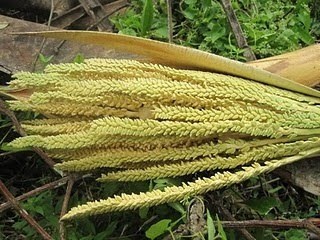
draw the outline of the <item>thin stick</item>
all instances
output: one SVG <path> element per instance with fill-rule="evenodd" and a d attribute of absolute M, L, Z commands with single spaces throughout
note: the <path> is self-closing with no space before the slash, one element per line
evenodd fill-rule
<path fill-rule="evenodd" d="M 22 136 L 26 136 L 26 133 L 21 126 L 14 113 L 6 107 L 5 103 L 1 98 L 0 100 L 0 112 L 1 112 L 6 115 L 10 118 L 17 132 Z M 53 167 L 55 164 L 55 163 L 45 152 L 38 148 L 33 148 L 34 151 L 49 165 L 49 167 L 53 169 Z"/>
<path fill-rule="evenodd" d="M 167 0 L 167 13 L 168 29 L 168 37 L 169 43 L 172 43 L 173 41 L 173 25 L 172 8 L 172 0 Z"/>
<path fill-rule="evenodd" d="M 238 47 L 242 49 L 244 49 L 244 57 L 245 57 L 247 61 L 251 61 L 256 60 L 256 56 L 248 45 L 248 44 L 245 37 L 244 36 L 242 29 L 234 11 L 232 7 L 231 2 L 230 0 L 221 0 L 221 3 L 226 14 L 231 27 L 236 39 Z"/>
<path fill-rule="evenodd" d="M 226 228 L 274 228 L 278 229 L 287 228 L 304 228 L 309 230 L 316 234 L 318 236 L 320 236 L 320 229 L 316 226 L 320 225 L 319 221 L 315 221 L 311 219 L 309 220 L 256 220 L 234 221 L 221 221 L 221 224 Z"/>
<path fill-rule="evenodd" d="M 45 191 L 51 189 L 57 188 L 61 186 L 62 186 L 68 182 L 68 177 L 64 177 L 62 178 L 57 180 L 46 184 L 30 191 L 21 195 L 17 197 L 16 198 L 17 201 L 22 201 L 30 197 Z M 5 202 L 0 205 L 0 213 L 10 208 L 11 207 L 11 203 L 9 202 Z"/>
<path fill-rule="evenodd" d="M 34 72 L 36 65 L 36 64 L 38 60 L 39 56 L 43 49 L 46 39 L 47 38 L 44 38 L 41 43 L 40 48 L 32 64 L 32 69 Z M 50 30 L 51 26 L 52 16 L 53 18 L 54 6 L 54 0 L 51 0 L 51 5 L 50 12 L 47 25 L 48 26 L 48 30 Z"/>
<path fill-rule="evenodd" d="M 319 239 L 320 237 L 320 228 L 316 226 L 313 222 L 307 219 L 302 222 L 305 224 L 305 228 L 309 230 L 309 231 L 314 233 Z M 319 224 L 319 222 L 316 223 Z"/>
<path fill-rule="evenodd" d="M 117 1 L 116 1 L 103 5 L 103 7 L 105 10 L 105 15 L 89 26 L 86 30 L 90 30 L 94 28 L 103 21 L 107 18 L 109 17 L 116 12 L 119 11 L 124 8 L 129 6 L 128 2 L 127 1 L 123 2 L 123 0 L 119 0 Z M 115 5 L 117 6 L 114 6 Z"/>
<path fill-rule="evenodd" d="M 2 181 L 0 179 L 0 190 L 5 199 L 10 202 L 13 207 L 21 217 L 25 219 L 29 224 L 32 227 L 41 235 L 43 239 L 48 240 L 52 239 L 52 237 L 35 221 L 27 212 L 27 211 L 20 206 L 19 203 L 6 187 Z"/>
<path fill-rule="evenodd" d="M 96 22 L 98 22 L 97 25 L 99 31 L 112 31 L 112 26 L 109 20 L 106 18 L 107 14 L 104 8 L 100 2 L 99 0 L 79 0 L 80 3 L 87 14 Z"/>
<path fill-rule="evenodd" d="M 75 176 L 71 175 L 68 178 L 68 183 L 67 187 L 66 192 L 62 206 L 60 217 L 62 217 L 66 214 L 68 210 L 68 206 L 71 195 L 71 193 L 75 180 Z M 62 221 L 60 221 L 60 230 L 59 228 L 60 238 L 62 240 L 66 240 L 66 230 L 64 224 L 66 224 Z"/>
<path fill-rule="evenodd" d="M 216 201 L 213 197 L 211 198 L 215 206 L 217 206 L 226 219 L 230 220 L 231 221 L 237 221 L 232 215 L 229 211 L 230 210 L 226 209 L 220 201 Z M 255 240 L 255 238 L 244 228 L 237 229 L 245 239 L 250 240 Z"/>

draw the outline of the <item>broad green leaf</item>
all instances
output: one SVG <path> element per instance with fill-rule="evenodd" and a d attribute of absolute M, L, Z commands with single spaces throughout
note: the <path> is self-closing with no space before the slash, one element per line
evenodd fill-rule
<path fill-rule="evenodd" d="M 298 28 L 298 32 L 297 34 L 300 40 L 301 40 L 305 43 L 309 45 L 312 45 L 310 44 L 314 43 L 314 39 L 313 38 L 309 33 L 309 32 L 304 29 L 300 28 Z"/>
<path fill-rule="evenodd" d="M 298 16 L 298 18 L 303 24 L 305 29 L 308 30 L 310 29 L 312 20 L 311 19 L 310 14 L 305 11 L 301 12 L 300 12 Z"/>
<path fill-rule="evenodd" d="M 153 21 L 153 19 L 154 9 L 152 0 L 146 0 L 145 3 L 143 10 L 142 16 L 141 29 L 141 36 L 145 36 L 146 35 L 148 31 L 150 31 Z"/>
<path fill-rule="evenodd" d="M 169 226 L 172 221 L 171 219 L 164 219 L 156 223 L 151 226 L 150 227 L 146 232 L 146 237 L 152 240 L 155 239 L 165 233 L 169 227 Z"/>

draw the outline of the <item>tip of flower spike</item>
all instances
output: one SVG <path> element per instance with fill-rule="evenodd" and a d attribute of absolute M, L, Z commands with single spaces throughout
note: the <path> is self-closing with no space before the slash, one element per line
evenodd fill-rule
<path fill-rule="evenodd" d="M 13 146 L 13 145 L 10 144 L 12 143 L 5 143 L 0 146 L 0 150 L 8 152 L 17 152 L 26 151 L 30 151 L 33 149 L 30 147 L 21 147 L 21 148 Z"/>
<path fill-rule="evenodd" d="M 61 222 L 66 221 L 68 221 L 72 219 L 73 218 L 73 214 L 69 214 L 71 213 L 69 212 L 67 213 L 60 218 L 60 220 Z"/>

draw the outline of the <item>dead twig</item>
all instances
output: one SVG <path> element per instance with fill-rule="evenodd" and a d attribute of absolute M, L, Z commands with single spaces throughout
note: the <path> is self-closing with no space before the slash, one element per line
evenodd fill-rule
<path fill-rule="evenodd" d="M 71 195 L 71 193 L 74 183 L 76 179 L 76 176 L 72 175 L 69 175 L 68 178 L 68 183 L 67 187 L 66 192 L 62 206 L 60 217 L 61 217 L 66 214 L 68 210 L 68 206 Z M 60 238 L 62 240 L 66 240 L 66 230 L 64 224 L 66 224 L 62 221 L 60 221 L 60 230 L 59 228 Z"/>
<path fill-rule="evenodd" d="M 128 4 L 127 0 L 119 0 L 105 5 L 103 6 L 105 10 L 105 16 L 100 19 L 96 22 L 90 25 L 86 30 L 90 30 L 96 27 L 97 27 L 97 25 L 116 12 L 128 6 Z"/>
<path fill-rule="evenodd" d="M 14 113 L 6 107 L 5 103 L 1 98 L 0 100 L 0 112 L 1 112 L 6 115 L 11 119 L 12 123 L 14 126 L 16 131 L 22 136 L 26 136 L 26 133 L 22 128 Z M 49 167 L 53 169 L 53 167 L 55 164 L 55 163 L 45 152 L 38 148 L 33 148 L 34 151 L 47 163 Z"/>
<path fill-rule="evenodd" d="M 96 22 L 92 21 L 89 17 L 83 17 L 86 15 L 86 11 L 84 9 L 81 4 L 73 8 L 54 18 L 52 20 L 51 26 L 53 26 L 59 28 L 64 28 L 68 27 L 72 24 L 75 24 L 76 28 L 80 26 L 81 26 L 81 29 L 92 29 L 98 25 L 102 20 L 103 22 L 105 18 L 126 7 L 129 5 L 127 0 L 118 0 L 103 5 L 103 7 L 106 13 L 106 15 Z"/>
<path fill-rule="evenodd" d="M 307 229 L 312 232 L 316 234 L 318 236 L 320 236 L 320 229 L 316 226 L 319 226 L 319 220 L 315 221 L 317 220 L 309 219 L 311 220 L 256 220 L 234 221 L 221 221 L 221 224 L 226 228 L 272 228 L 276 229 L 293 228 L 302 228 Z"/>
<path fill-rule="evenodd" d="M 212 195 L 211 198 L 211 199 L 215 206 L 218 207 L 218 208 L 223 216 L 230 221 L 237 221 L 237 219 L 235 219 L 229 211 L 230 210 L 226 209 L 220 201 L 216 201 L 213 197 Z M 255 240 L 255 238 L 244 228 L 237 229 L 243 237 L 248 240 Z"/>
<path fill-rule="evenodd" d="M 61 186 L 62 186 L 68 182 L 68 177 L 64 177 L 55 181 L 51 182 L 39 187 L 32 190 L 17 197 L 16 198 L 17 201 L 22 201 L 30 197 L 45 191 L 51 189 L 57 188 Z M 11 207 L 11 203 L 9 202 L 5 202 L 0 205 L 0 213 L 10 208 Z"/>
<path fill-rule="evenodd" d="M 6 187 L 2 181 L 0 179 L 0 190 L 2 194 L 7 201 L 9 201 L 12 206 L 22 218 L 24 218 L 29 224 L 32 227 L 41 235 L 43 239 L 49 240 L 52 239 L 52 238 L 32 217 L 28 214 L 26 210 L 21 207 L 19 203 Z"/>
<path fill-rule="evenodd" d="M 86 15 L 86 13 L 80 4 L 77 6 L 72 8 L 65 12 L 60 15 L 59 15 L 52 19 L 52 21 L 51 25 L 58 28 L 65 28 L 69 26 L 81 18 Z"/>
<path fill-rule="evenodd" d="M 168 37 L 169 43 L 172 43 L 173 41 L 173 25 L 172 8 L 172 0 L 167 0 L 167 13 L 168 29 Z"/>
<path fill-rule="evenodd" d="M 230 0 L 221 0 L 221 3 L 224 10 L 226 14 L 231 27 L 236 39 L 238 47 L 242 49 L 244 49 L 244 57 L 245 57 L 247 61 L 251 61 L 256 60 L 256 56 L 248 45 L 248 44 L 245 37 L 244 36 L 242 29 L 233 9 Z"/>
<path fill-rule="evenodd" d="M 101 31 L 112 31 L 112 26 L 110 22 L 107 18 L 107 14 L 104 8 L 100 2 L 99 0 L 79 0 L 79 1 L 86 12 L 94 21 L 98 23 L 97 26 L 100 32 Z"/>
<path fill-rule="evenodd" d="M 36 64 L 38 60 L 39 56 L 43 49 L 46 39 L 47 38 L 44 38 L 41 43 L 39 50 L 36 56 L 32 65 L 33 66 L 32 69 L 34 72 L 36 65 Z M 48 30 L 50 30 L 51 24 L 52 19 L 54 11 L 54 0 L 51 0 L 51 5 L 50 12 L 47 25 L 48 26 Z"/>

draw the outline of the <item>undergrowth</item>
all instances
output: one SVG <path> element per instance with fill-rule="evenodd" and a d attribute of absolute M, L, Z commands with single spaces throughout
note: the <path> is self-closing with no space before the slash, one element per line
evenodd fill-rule
<path fill-rule="evenodd" d="M 231 2 L 249 45 L 258 58 L 263 58 L 294 50 L 314 43 L 320 36 L 319 14 L 319 10 L 315 5 L 317 1 L 307 0 L 290 1 L 278 0 L 269 1 L 267 0 L 256 1 L 240 0 Z M 185 0 L 181 1 L 173 1 L 173 16 L 174 32 L 173 36 L 174 42 L 238 60 L 244 60 L 243 55 L 243 50 L 238 48 L 226 16 L 219 1 L 205 0 Z M 114 25 L 120 33 L 137 36 L 141 36 L 165 41 L 168 38 L 166 6 L 165 1 L 157 1 L 153 9 L 153 16 L 152 23 L 146 34 L 143 34 L 142 14 L 144 1 L 134 1 L 131 7 L 123 14 L 119 14 L 113 18 Z"/>

